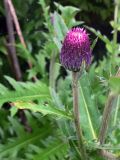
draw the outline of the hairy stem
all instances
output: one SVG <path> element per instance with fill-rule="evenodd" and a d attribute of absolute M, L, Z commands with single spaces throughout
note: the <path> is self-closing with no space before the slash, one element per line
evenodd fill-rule
<path fill-rule="evenodd" d="M 83 140 L 82 130 L 80 124 L 79 110 L 78 95 L 78 72 L 72 72 L 72 76 L 73 86 L 72 84 L 73 90 L 73 103 L 74 117 L 74 121 L 76 129 L 76 132 L 78 140 L 78 145 L 81 155 L 81 160 L 85 160 L 89 159 L 87 157 L 86 151 Z"/>
<path fill-rule="evenodd" d="M 108 96 L 108 100 L 104 109 L 103 115 L 102 122 L 99 135 L 99 140 L 101 145 L 104 144 L 105 140 L 105 136 L 107 131 L 109 121 L 111 112 L 112 111 L 112 107 L 113 101 L 115 97 L 113 94 L 111 94 Z"/>

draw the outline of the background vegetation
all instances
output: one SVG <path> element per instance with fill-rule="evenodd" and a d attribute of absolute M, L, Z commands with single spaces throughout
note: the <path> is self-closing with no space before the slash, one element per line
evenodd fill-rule
<path fill-rule="evenodd" d="M 71 73 L 60 66 L 59 55 L 63 39 L 68 30 L 75 26 L 85 27 L 90 35 L 91 45 L 93 49 L 93 58 L 92 63 L 89 69 L 85 71 L 79 81 L 80 103 L 80 115 L 81 123 L 88 154 L 91 160 L 103 160 L 106 158 L 99 155 L 98 151 L 103 149 L 112 153 L 117 157 L 120 157 L 120 95 L 120 74 L 118 69 L 120 65 L 120 45 L 119 41 L 120 21 L 120 7 L 119 0 L 114 2 L 111 0 L 96 0 L 92 1 L 88 0 L 64 0 L 57 1 L 47 0 L 41 0 L 37 1 L 33 0 L 26 0 L 22 1 L 14 0 L 13 2 L 25 42 L 25 46 L 20 42 L 15 25 L 14 30 L 15 44 L 12 45 L 16 50 L 17 57 L 19 62 L 20 72 L 22 76 L 18 79 L 16 78 L 18 73 L 16 72 L 11 60 L 9 52 L 9 37 L 6 25 L 6 16 L 5 7 L 3 1 L 0 1 L 0 75 L 0 154 L 0 160 L 57 160 L 78 160 L 80 155 L 79 151 L 77 147 L 77 142 L 73 120 L 72 98 L 71 87 Z M 109 102 L 109 93 L 112 93 L 114 100 L 112 100 L 112 110 L 109 114 L 111 115 L 108 131 L 106 135 L 106 140 L 103 145 L 99 145 L 98 141 L 103 112 L 106 102 Z"/>

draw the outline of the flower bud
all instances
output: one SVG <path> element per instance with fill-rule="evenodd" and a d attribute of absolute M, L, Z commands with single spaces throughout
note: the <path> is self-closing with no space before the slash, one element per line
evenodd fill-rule
<path fill-rule="evenodd" d="M 83 61 L 84 63 L 85 61 L 86 66 L 89 66 L 91 62 L 91 54 L 90 43 L 88 34 L 87 34 L 85 29 L 77 27 L 78 28 L 72 28 L 72 29 L 68 31 L 67 35 L 66 35 L 64 40 L 63 43 L 61 50 L 60 57 L 61 64 L 67 69 L 71 71 L 79 71 L 81 67 Z"/>

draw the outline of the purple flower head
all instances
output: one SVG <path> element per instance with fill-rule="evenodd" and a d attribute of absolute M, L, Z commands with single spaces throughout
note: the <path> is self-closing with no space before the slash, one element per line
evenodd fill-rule
<path fill-rule="evenodd" d="M 77 27 L 78 28 L 73 28 L 70 30 L 68 32 L 63 42 L 62 49 L 61 47 L 60 60 L 62 65 L 67 69 L 68 69 L 72 71 L 79 71 L 81 67 L 83 60 L 87 66 L 89 66 L 91 62 L 91 54 L 90 43 L 88 34 L 87 34 L 85 29 Z"/>

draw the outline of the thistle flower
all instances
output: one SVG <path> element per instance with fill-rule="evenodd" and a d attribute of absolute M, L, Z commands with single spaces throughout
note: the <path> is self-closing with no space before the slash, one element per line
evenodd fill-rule
<path fill-rule="evenodd" d="M 60 59 L 61 63 L 65 68 L 70 70 L 73 71 L 79 71 L 81 67 L 83 61 L 85 62 L 86 66 L 89 66 L 91 62 L 91 53 L 89 37 L 85 29 L 77 27 L 78 28 L 73 28 L 70 30 L 68 32 L 63 42 L 62 49 L 61 47 Z"/>

